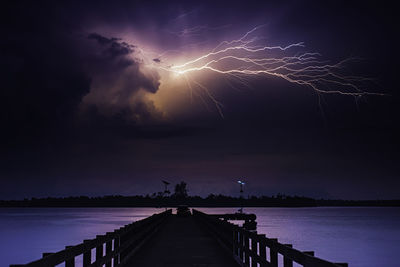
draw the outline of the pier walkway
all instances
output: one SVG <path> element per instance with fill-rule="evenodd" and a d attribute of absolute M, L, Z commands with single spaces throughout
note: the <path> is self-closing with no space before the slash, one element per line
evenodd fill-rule
<path fill-rule="evenodd" d="M 206 266 L 210 267 L 223 266 L 232 267 L 239 266 L 232 256 L 225 251 L 210 234 L 207 229 L 191 216 L 185 217 L 180 217 L 172 215 L 165 223 L 165 224 L 154 237 L 148 240 L 144 246 L 138 251 L 137 256 L 133 257 L 126 266 L 134 266 L 153 267 L 157 266 L 164 267 L 189 267 L 193 266 L 200 267 Z"/>

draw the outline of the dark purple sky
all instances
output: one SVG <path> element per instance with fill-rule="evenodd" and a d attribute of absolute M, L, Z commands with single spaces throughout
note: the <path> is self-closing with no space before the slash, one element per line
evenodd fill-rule
<path fill-rule="evenodd" d="M 237 179 L 246 180 L 246 193 L 256 195 L 284 193 L 327 198 L 366 199 L 385 199 L 400 198 L 399 159 L 399 96 L 397 80 L 397 16 L 394 6 L 357 1 L 270 1 L 232 1 L 228 3 L 213 1 L 125 1 L 116 3 L 108 1 L 74 4 L 68 1 L 46 2 L 20 1 L 1 8 L 1 104 L 0 199 L 16 199 L 27 197 L 121 194 L 125 195 L 153 193 L 162 189 L 161 179 L 177 182 L 187 181 L 190 194 L 206 195 L 210 193 L 237 194 Z M 374 79 L 361 84 L 367 91 L 388 94 L 384 96 L 369 95 L 361 97 L 327 94 L 320 96 L 310 88 L 297 85 L 275 77 L 258 77 L 247 79 L 247 86 L 236 84 L 228 86 L 224 77 L 213 75 L 199 78 L 223 106 L 223 119 L 209 98 L 203 104 L 201 95 L 190 98 L 187 84 L 180 82 L 166 82 L 164 74 L 158 70 L 148 69 L 141 53 L 142 49 L 160 51 L 176 50 L 176 62 L 201 55 L 222 41 L 237 38 L 257 25 L 264 25 L 260 31 L 269 45 L 284 46 L 293 43 L 304 42 L 310 51 L 317 51 L 332 63 L 350 57 L 361 58 L 356 63 L 345 65 L 346 75 L 358 75 Z"/>

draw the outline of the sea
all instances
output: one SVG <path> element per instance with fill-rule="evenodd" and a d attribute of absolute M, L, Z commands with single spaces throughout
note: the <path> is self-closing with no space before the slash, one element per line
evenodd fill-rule
<path fill-rule="evenodd" d="M 314 207 L 310 208 L 244 208 L 244 212 L 257 214 L 257 232 L 271 238 L 278 238 L 279 243 L 292 244 L 294 248 L 303 251 L 315 251 L 315 256 L 334 262 L 348 262 L 350 267 L 392 267 L 400 266 L 399 258 L 400 252 L 400 207 Z M 97 235 L 112 231 L 124 225 L 162 211 L 162 208 L 0 208 L 0 266 L 8 266 L 12 264 L 23 264 L 40 258 L 43 252 L 55 252 L 63 249 L 68 245 L 75 245 L 80 243 L 85 239 L 93 238 Z M 212 214 L 221 213 L 233 213 L 238 210 L 234 208 L 196 208 L 201 211 Z"/>

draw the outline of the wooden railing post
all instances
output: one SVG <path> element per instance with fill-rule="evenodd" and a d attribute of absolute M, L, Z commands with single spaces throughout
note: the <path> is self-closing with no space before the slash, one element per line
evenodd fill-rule
<path fill-rule="evenodd" d="M 244 246 L 245 250 L 244 248 L 245 256 L 245 266 L 249 266 L 250 264 L 249 247 L 250 242 L 249 237 L 249 236 L 246 232 L 245 230 L 244 232 Z"/>
<path fill-rule="evenodd" d="M 91 263 L 91 249 L 89 249 L 83 253 L 83 267 L 86 267 L 90 265 Z M 84 243 L 87 243 L 91 240 L 84 240 Z"/>
<path fill-rule="evenodd" d="M 258 243 L 254 235 L 251 239 L 251 249 L 252 253 L 251 258 L 251 266 L 254 267 L 258 267 L 257 264 L 258 261 L 256 257 L 253 256 L 255 255 L 259 255 L 258 252 L 258 247 L 257 243 Z"/>
<path fill-rule="evenodd" d="M 262 259 L 262 260 L 266 261 L 267 260 L 266 253 L 266 244 L 260 240 L 258 243 L 259 245 L 259 254 Z M 267 264 L 265 262 L 261 262 L 260 265 L 260 267 L 267 267 Z M 257 235 L 262 238 L 265 238 L 265 236 L 266 235 L 262 234 Z"/>
<path fill-rule="evenodd" d="M 243 229 L 239 230 L 239 257 L 241 260 L 241 262 L 243 262 L 244 256 L 244 241 L 243 230 L 241 230 Z"/>
<path fill-rule="evenodd" d="M 120 244 L 120 238 L 118 234 L 114 240 L 114 250 L 115 252 L 118 248 L 119 250 Z M 120 263 L 120 253 L 119 253 L 115 254 L 115 255 L 113 259 L 113 266 L 118 266 L 116 265 Z"/>
<path fill-rule="evenodd" d="M 72 258 L 65 261 L 65 267 L 75 267 L 75 257 Z M 74 246 L 66 246 L 66 249 L 73 247 Z"/>
<path fill-rule="evenodd" d="M 273 248 L 271 246 L 270 251 L 270 260 L 271 266 L 276 267 L 278 267 L 278 255 L 277 251 Z M 269 239 L 274 242 L 278 242 L 278 240 L 276 239 Z"/>
<path fill-rule="evenodd" d="M 110 255 L 110 254 L 112 251 L 112 241 L 110 238 L 110 240 L 106 242 L 106 256 Z M 111 258 L 106 262 L 105 266 L 107 267 L 111 267 L 112 266 L 112 262 Z"/>
<path fill-rule="evenodd" d="M 291 259 L 284 255 L 284 267 L 293 267 L 293 263 L 292 259 Z M 294 247 L 290 244 L 283 244 L 286 246 L 291 248 Z"/>
<path fill-rule="evenodd" d="M 236 231 L 236 228 L 234 228 L 232 229 L 233 239 L 233 252 L 234 256 L 238 256 L 238 231 Z"/>
<path fill-rule="evenodd" d="M 96 259 L 95 261 L 97 262 L 99 260 L 103 257 L 103 246 L 104 246 L 102 242 L 101 244 L 97 245 L 96 248 Z M 97 235 L 96 238 L 98 238 L 102 237 L 101 235 Z"/>
<path fill-rule="evenodd" d="M 122 234 L 124 235 L 120 235 L 119 238 L 119 246 L 122 247 L 126 238 L 127 234 Z M 119 263 L 121 263 L 123 261 L 124 257 L 124 251 L 120 251 L 119 256 L 118 254 L 119 258 Z M 127 227 L 123 228 L 124 229 Z"/>

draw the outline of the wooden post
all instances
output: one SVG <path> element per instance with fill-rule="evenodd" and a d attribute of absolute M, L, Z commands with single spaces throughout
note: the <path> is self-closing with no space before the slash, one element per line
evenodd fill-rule
<path fill-rule="evenodd" d="M 116 251 L 120 246 L 120 238 L 118 234 L 114 240 L 114 251 Z M 115 254 L 115 255 L 113 259 L 113 266 L 117 266 L 120 262 L 120 253 L 119 253 Z"/>
<path fill-rule="evenodd" d="M 103 258 L 103 248 L 104 244 L 102 242 L 101 244 L 96 246 L 96 262 L 102 258 Z M 97 239 L 103 236 L 100 235 L 97 235 L 96 238 Z"/>
<path fill-rule="evenodd" d="M 271 247 L 270 248 L 270 260 L 271 266 L 276 267 L 278 267 L 278 254 L 276 250 Z M 271 241 L 278 242 L 278 239 L 270 239 Z"/>
<path fill-rule="evenodd" d="M 89 249 L 83 253 L 83 267 L 86 267 L 90 265 L 91 263 L 91 249 Z M 84 240 L 84 243 L 86 243 L 90 241 L 91 240 Z"/>
<path fill-rule="evenodd" d="M 106 256 L 108 256 L 112 251 L 112 240 L 110 240 L 106 242 Z M 105 265 L 106 267 L 110 267 L 112 266 L 112 262 L 111 259 L 107 261 Z"/>
<path fill-rule="evenodd" d="M 250 265 L 249 248 L 250 240 L 249 241 L 249 236 L 244 230 L 244 242 L 245 252 L 244 250 L 245 254 L 245 265 L 248 266 Z"/>
<path fill-rule="evenodd" d="M 258 267 L 257 264 L 258 261 L 256 257 L 253 256 L 256 255 L 260 255 L 258 254 L 258 250 L 257 247 L 258 249 L 257 243 L 258 243 L 255 236 L 254 235 L 251 239 L 251 249 L 252 253 L 251 258 L 251 266 L 254 267 Z"/>
<path fill-rule="evenodd" d="M 65 261 L 65 267 L 75 267 L 75 257 L 72 258 Z M 74 246 L 66 246 L 66 249 L 73 247 Z"/>
<path fill-rule="evenodd" d="M 243 253 L 244 255 L 244 244 L 243 231 L 241 230 L 239 230 L 239 256 L 242 262 L 243 262 L 244 257 Z"/>
<path fill-rule="evenodd" d="M 238 255 L 238 233 L 234 227 L 232 231 L 233 235 L 233 255 L 236 256 Z"/>
<path fill-rule="evenodd" d="M 259 240 L 258 245 L 259 243 L 259 254 L 262 259 L 262 260 L 266 261 L 267 260 L 266 253 L 266 247 L 265 243 L 261 240 Z M 267 267 L 267 264 L 264 262 L 260 262 L 260 267 Z M 260 239 L 263 239 L 265 238 L 265 235 L 263 234 L 259 234 Z"/>
<path fill-rule="evenodd" d="M 284 267 L 293 267 L 293 261 L 289 258 L 284 255 Z M 294 247 L 290 244 L 283 244 L 288 247 Z"/>
<path fill-rule="evenodd" d="M 95 253 L 96 257 L 96 262 L 102 258 L 103 256 L 103 244 L 99 244 L 101 245 L 96 246 L 96 255 Z"/>

